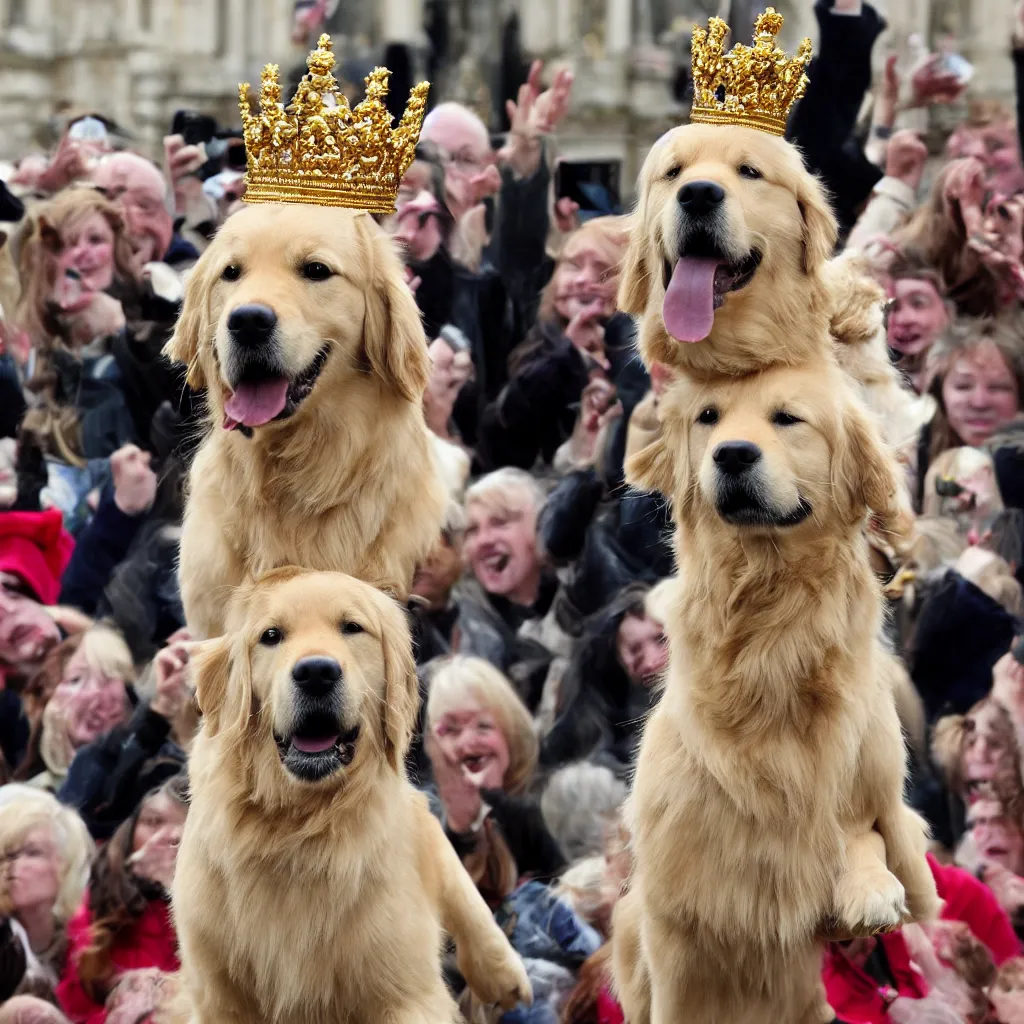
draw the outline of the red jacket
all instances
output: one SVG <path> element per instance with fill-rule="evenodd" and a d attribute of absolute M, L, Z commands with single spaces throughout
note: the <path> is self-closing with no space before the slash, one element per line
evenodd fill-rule
<path fill-rule="evenodd" d="M 928 859 L 940 898 L 946 902 L 940 917 L 966 923 L 974 936 L 988 948 L 997 966 L 1020 953 L 1019 943 L 1007 915 L 999 905 L 993 893 L 972 875 L 957 867 L 940 865 L 930 854 Z M 878 984 L 867 973 L 850 963 L 835 946 L 829 946 L 822 969 L 829 1002 L 839 1019 L 850 1024 L 886 1024 L 889 1020 Z M 906 945 L 900 933 L 879 937 L 894 975 L 898 994 L 910 998 L 923 998 L 927 993 L 927 986 L 922 976 L 912 967 Z"/>
<path fill-rule="evenodd" d="M 127 971 L 145 968 L 156 968 L 169 973 L 179 970 L 177 937 L 171 920 L 169 904 L 161 899 L 150 902 L 142 916 L 127 933 L 118 940 L 111 951 L 114 978 Z M 87 899 L 68 924 L 69 946 L 65 973 L 58 986 L 56 994 L 61 1007 L 73 1024 L 105 1024 L 106 1009 L 92 1000 L 84 990 L 77 973 L 77 963 L 82 951 L 90 945 L 92 920 Z"/>

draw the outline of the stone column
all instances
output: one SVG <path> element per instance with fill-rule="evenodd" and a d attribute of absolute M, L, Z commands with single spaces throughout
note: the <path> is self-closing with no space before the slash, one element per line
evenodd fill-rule
<path fill-rule="evenodd" d="M 627 53 L 632 46 L 633 16 L 633 0 L 607 0 L 605 39 L 605 54 L 610 57 Z"/>
<path fill-rule="evenodd" d="M 414 47 L 421 43 L 423 32 L 423 17 L 422 0 L 383 0 L 381 15 L 381 40 L 391 43 L 402 43 Z"/>

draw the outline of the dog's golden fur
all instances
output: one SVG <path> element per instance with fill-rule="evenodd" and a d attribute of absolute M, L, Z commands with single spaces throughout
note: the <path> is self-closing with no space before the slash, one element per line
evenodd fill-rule
<path fill-rule="evenodd" d="M 178 860 L 172 897 L 192 1024 L 450 1024 L 460 1020 L 441 975 L 442 928 L 455 939 L 460 969 L 479 998 L 509 1006 L 531 997 L 524 967 L 494 921 L 424 799 L 406 780 L 404 759 L 416 717 L 418 690 L 408 631 L 401 608 L 378 590 L 342 574 L 293 571 L 280 570 L 241 590 L 229 614 L 229 633 L 202 646 L 195 657 L 196 692 L 205 717 L 190 759 L 192 803 Z M 351 762 L 316 782 L 301 781 L 288 771 L 276 735 L 286 734 L 301 706 L 292 678 L 293 666 L 308 656 L 333 657 L 342 668 L 341 726 L 360 728 Z M 272 648 L 260 639 L 271 626 L 284 636 Z"/>
<path fill-rule="evenodd" d="M 196 637 L 218 636 L 224 628 L 223 613 L 231 587 L 283 564 L 346 572 L 404 596 L 418 561 L 430 551 L 439 531 L 446 499 L 420 405 L 430 366 L 419 314 L 390 241 L 365 213 L 317 207 L 260 205 L 249 207 L 230 218 L 195 267 L 188 282 L 183 311 L 166 354 L 187 366 L 190 385 L 206 389 L 211 425 L 192 467 L 181 548 L 181 589 L 189 628 Z M 300 374 L 326 342 L 331 350 L 318 381 L 292 417 L 256 428 L 250 437 L 222 427 L 230 389 L 224 373 L 232 343 L 226 322 L 232 310 L 257 301 L 277 313 L 280 348 L 293 375 Z M 334 272 L 326 281 L 303 279 L 302 264 L 315 259 Z M 229 263 L 242 269 L 238 281 L 222 279 Z"/>
<path fill-rule="evenodd" d="M 822 271 L 835 246 L 838 228 L 820 185 L 804 168 L 798 151 L 785 141 L 750 128 L 690 124 L 671 130 L 652 148 L 640 172 L 638 204 L 620 280 L 618 308 L 640 317 L 639 344 L 645 363 L 660 362 L 693 375 L 745 373 L 778 363 L 798 366 L 829 345 L 830 291 Z M 684 344 L 669 337 L 661 314 L 665 296 L 664 265 L 677 260 L 682 215 L 677 193 L 686 183 L 703 180 L 714 181 L 726 191 L 721 242 L 737 257 L 757 248 L 762 260 L 749 285 L 726 295 L 707 340 Z M 753 181 L 739 174 L 742 166 L 754 166 L 763 177 Z"/>
<path fill-rule="evenodd" d="M 665 627 L 671 645 L 666 691 L 641 740 L 631 815 L 637 864 L 630 889 L 615 914 L 616 980 L 629 1024 L 753 1024 L 769 1020 L 798 1024 L 823 1024 L 831 1019 L 819 981 L 821 934 L 860 935 L 935 915 L 937 899 L 927 860 L 924 824 L 903 805 L 904 751 L 886 656 L 878 643 L 880 600 L 862 532 L 867 511 L 898 517 L 897 480 L 874 423 L 828 351 L 798 368 L 779 367 L 742 378 L 674 382 L 663 400 L 663 436 L 632 459 L 627 469 L 634 484 L 670 495 L 676 519 L 679 574 Z M 753 486 L 775 523 L 804 515 L 795 526 L 731 525 L 720 511 L 722 481 L 713 452 L 722 441 L 754 442 L 762 452 Z"/>

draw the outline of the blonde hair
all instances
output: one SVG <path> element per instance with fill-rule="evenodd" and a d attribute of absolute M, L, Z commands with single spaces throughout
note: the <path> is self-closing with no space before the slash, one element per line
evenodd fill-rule
<path fill-rule="evenodd" d="M 503 782 L 503 790 L 515 795 L 526 790 L 538 760 L 538 742 L 530 714 L 507 678 L 487 661 L 478 657 L 455 655 L 439 664 L 431 678 L 426 710 L 427 730 L 431 735 L 442 717 L 447 713 L 465 708 L 467 704 L 475 703 L 493 713 L 509 747 L 509 763 Z"/>
<path fill-rule="evenodd" d="M 0 855 L 7 856 L 23 842 L 28 832 L 46 825 L 57 848 L 60 861 L 60 883 L 53 915 L 60 922 L 66 922 L 78 909 L 86 889 L 95 848 L 84 822 L 75 811 L 63 805 L 50 793 L 25 784 L 12 783 L 0 788 Z M 5 891 L 3 903 L 7 902 Z"/>
<path fill-rule="evenodd" d="M 72 659 L 81 655 L 90 669 L 110 679 L 118 679 L 127 685 L 135 682 L 136 674 L 131 652 L 121 634 L 111 626 L 100 623 L 92 626 L 82 634 L 75 650 L 63 667 L 63 673 Z M 51 699 L 43 710 L 40 755 L 47 768 L 55 775 L 62 776 L 67 773 L 75 753 L 67 734 L 66 721 L 60 701 Z"/>
<path fill-rule="evenodd" d="M 482 477 L 467 490 L 465 498 L 465 507 L 468 512 L 470 504 L 478 503 L 489 510 L 511 511 L 528 510 L 538 514 L 545 501 L 545 494 L 533 476 L 524 470 L 513 467 L 504 467 Z"/>
<path fill-rule="evenodd" d="M 617 277 L 629 235 L 629 221 L 627 216 L 601 216 L 588 221 L 568 235 L 561 247 L 552 277 L 542 292 L 537 316 L 538 322 L 556 319 L 557 314 L 554 306 L 557 274 L 562 264 L 574 258 L 577 253 L 586 248 L 595 248 L 613 269 L 612 273 Z"/>

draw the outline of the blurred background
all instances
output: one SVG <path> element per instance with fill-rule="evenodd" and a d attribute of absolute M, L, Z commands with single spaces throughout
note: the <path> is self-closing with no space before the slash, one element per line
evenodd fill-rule
<path fill-rule="evenodd" d="M 395 96 L 420 75 L 432 79 L 431 102 L 454 98 L 475 108 L 496 133 L 504 129 L 504 102 L 525 78 L 531 57 L 544 57 L 546 78 L 569 66 L 576 79 L 570 114 L 560 129 L 560 152 L 569 159 L 620 161 L 624 180 L 631 180 L 644 153 L 661 132 L 684 117 L 687 108 L 688 48 L 692 23 L 715 13 L 729 18 L 740 39 L 761 4 L 744 0 L 437 0 L 0 0 L 0 161 L 55 144 L 70 112 L 99 109 L 135 147 L 156 156 L 175 110 L 194 109 L 214 115 L 224 126 L 237 124 L 237 85 L 241 80 L 258 81 L 261 65 L 272 60 L 294 75 L 319 31 L 331 32 L 343 72 L 357 82 L 374 63 L 384 62 L 395 71 Z M 958 50 L 976 66 L 970 97 L 1008 99 L 1014 90 L 1008 47 L 1014 0 L 878 0 L 889 27 L 874 52 L 878 66 L 894 50 L 909 64 L 941 37 L 954 36 Z M 817 32 L 811 0 L 776 0 L 786 19 L 785 44 Z M 963 112 L 943 110 L 933 116 L 963 116 Z"/>

